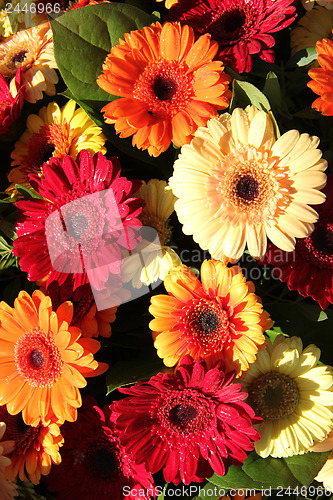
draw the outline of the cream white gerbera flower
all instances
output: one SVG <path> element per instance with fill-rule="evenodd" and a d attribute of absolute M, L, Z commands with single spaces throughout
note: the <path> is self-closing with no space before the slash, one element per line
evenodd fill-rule
<path fill-rule="evenodd" d="M 304 49 L 315 47 L 317 42 L 325 38 L 330 38 L 332 34 L 333 24 L 333 10 L 328 10 L 324 7 L 317 5 L 310 11 L 306 12 L 304 16 L 299 21 L 296 27 L 290 32 L 291 55 L 293 55 L 297 52 Z M 318 65 L 316 60 L 315 63 Z"/>
<path fill-rule="evenodd" d="M 333 492 L 333 451 L 332 452 L 324 465 L 319 472 L 315 478 L 316 481 L 323 483 L 324 488 L 328 490 L 329 489 Z M 332 430 L 324 441 L 317 443 L 312 447 L 311 447 L 310 451 L 319 452 L 324 452 L 328 451 L 333 450 L 333 431 Z"/>
<path fill-rule="evenodd" d="M 142 185 L 139 190 L 135 193 L 135 197 L 143 199 L 146 203 L 139 217 L 143 226 L 153 228 L 158 232 L 159 242 L 151 242 L 144 240 L 140 243 L 131 257 L 126 259 L 122 267 L 122 278 L 125 283 L 131 281 L 134 288 L 140 289 L 143 285 L 147 286 L 159 280 L 163 280 L 173 268 L 177 267 L 181 264 L 181 260 L 173 249 L 168 246 L 171 236 L 171 231 L 168 220 L 174 210 L 175 197 L 165 181 L 155 179 L 151 179 L 147 184 L 143 181 Z"/>
<path fill-rule="evenodd" d="M 325 187 L 327 162 L 321 158 L 322 152 L 318 149 L 319 139 L 292 129 L 277 139 L 270 114 L 249 105 L 245 110 L 238 108 L 231 114 L 225 113 L 208 121 L 207 127 L 199 127 L 191 143 L 182 147 L 180 156 L 174 165 L 174 172 L 169 184 L 177 198 L 175 208 L 185 234 L 191 235 L 203 250 L 208 250 L 213 258 L 218 260 L 236 262 L 240 259 L 247 243 L 250 255 L 258 259 L 265 254 L 268 237 L 277 247 L 285 251 L 293 251 L 297 238 L 307 237 L 313 231 L 318 215 L 310 205 L 324 203 L 325 195 L 318 190 Z"/>
<path fill-rule="evenodd" d="M 268 340 L 266 350 L 258 352 L 257 358 L 245 375 L 243 381 L 244 389 L 249 395 L 247 401 L 258 415 L 265 420 L 257 426 L 262 439 L 255 443 L 255 451 L 264 458 L 270 455 L 274 457 L 286 457 L 307 452 L 314 442 L 323 440 L 333 428 L 333 367 L 317 364 L 320 356 L 320 349 L 313 345 L 309 345 L 303 351 L 303 344 L 299 337 L 286 338 L 282 335 L 278 335 L 273 344 Z"/>
<path fill-rule="evenodd" d="M 11 92 L 14 97 L 17 92 L 15 84 L 15 75 L 19 67 L 22 68 L 21 82 L 25 85 L 24 95 L 24 99 L 31 103 L 43 98 L 43 92 L 48 95 L 55 95 L 56 91 L 55 85 L 58 81 L 58 76 L 54 69 L 57 67 L 54 57 L 53 49 L 52 32 L 49 23 L 44 23 L 38 26 L 15 33 L 0 44 L 0 73 L 5 77 L 12 77 L 10 85 Z"/>

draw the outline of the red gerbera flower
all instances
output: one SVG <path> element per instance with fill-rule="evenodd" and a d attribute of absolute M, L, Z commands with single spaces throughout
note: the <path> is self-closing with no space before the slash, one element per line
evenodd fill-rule
<path fill-rule="evenodd" d="M 14 99 L 11 93 L 9 86 L 6 79 L 0 74 L 0 135 L 5 134 L 9 132 L 12 125 L 17 121 L 20 116 L 24 100 L 23 95 L 23 86 L 21 83 L 21 69 L 19 69 L 15 77 L 15 82 L 17 93 Z"/>
<path fill-rule="evenodd" d="M 72 425 L 63 425 L 61 429 L 64 437 L 65 443 L 61 450 L 62 460 L 61 464 L 53 467 L 49 476 L 45 478 L 51 492 L 58 492 L 57 500 L 71 500 L 75 499 L 86 500 L 122 500 L 126 497 L 130 500 L 147 500 L 154 491 L 153 479 L 143 464 L 136 465 L 120 444 L 113 430 L 113 426 L 110 422 L 110 409 L 106 406 L 102 411 L 96 404 L 93 398 L 87 396 L 84 401 L 82 409 L 79 413 L 78 420 Z M 142 493 L 147 490 L 147 495 Z"/>
<path fill-rule="evenodd" d="M 219 43 L 219 51 L 216 57 L 226 63 L 230 63 L 233 68 L 239 72 L 250 71 L 252 67 L 254 54 L 258 54 L 260 58 L 270 63 L 274 62 L 274 52 L 272 48 L 276 42 L 271 34 L 289 26 L 296 17 L 296 9 L 292 5 L 295 0 L 180 0 L 177 4 L 170 9 L 168 19 L 173 21 L 178 20 L 191 26 L 197 34 L 210 33 L 213 39 Z"/>
<path fill-rule="evenodd" d="M 142 226 L 137 217 L 141 211 L 143 201 L 130 196 L 139 188 L 139 181 L 129 181 L 124 177 L 120 177 L 120 165 L 118 159 L 114 157 L 108 161 L 100 152 L 92 156 L 84 150 L 79 153 L 75 162 L 69 155 L 62 159 L 52 158 L 43 168 L 43 179 L 33 173 L 28 177 L 32 185 L 45 199 L 27 199 L 16 202 L 20 215 L 17 225 L 17 238 L 14 243 L 13 254 L 20 258 L 20 268 L 28 273 L 28 280 L 35 281 L 49 275 L 46 285 L 47 290 L 55 281 L 61 289 L 61 301 L 65 300 L 73 296 L 76 301 L 81 297 L 79 289 L 89 282 L 94 290 L 104 290 L 110 275 L 119 273 L 123 250 L 135 248 L 139 238 L 134 228 Z M 78 290 L 77 295 L 72 294 Z"/>
<path fill-rule="evenodd" d="M 315 225 L 315 229 L 309 237 L 297 240 L 294 252 L 284 252 L 275 247 L 273 244 L 269 244 L 265 259 L 261 263 L 267 262 L 274 265 L 273 273 L 282 281 L 286 282 L 290 290 L 296 290 L 302 295 L 306 297 L 311 297 L 318 302 L 322 309 L 327 308 L 330 303 L 333 303 L 333 173 L 327 176 L 327 182 L 326 186 L 322 191 L 326 194 L 327 198 L 324 204 L 318 206 L 316 209 L 319 215 L 319 219 Z"/>
<path fill-rule="evenodd" d="M 215 473 L 225 476 L 229 464 L 240 466 L 247 456 L 246 452 L 254 449 L 252 441 L 260 438 L 259 433 L 251 426 L 259 421 L 251 407 L 244 402 L 248 394 L 241 392 L 242 384 L 231 384 L 235 376 L 234 372 L 224 373 L 221 360 L 214 367 L 208 371 L 205 361 L 198 357 L 194 362 L 192 356 L 186 355 L 182 360 L 176 374 L 166 374 L 160 373 L 144 383 L 138 383 L 130 388 L 122 388 L 118 391 L 134 396 L 114 403 L 112 407 L 113 412 L 111 417 L 120 433 L 120 441 L 129 453 L 133 453 L 137 462 L 146 463 L 148 471 L 155 473 L 163 467 L 165 480 L 177 484 L 181 481 L 185 484 L 195 481 L 199 482 Z"/>

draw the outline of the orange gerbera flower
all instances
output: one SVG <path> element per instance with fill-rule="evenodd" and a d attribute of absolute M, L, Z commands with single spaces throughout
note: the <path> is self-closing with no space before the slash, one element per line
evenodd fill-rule
<path fill-rule="evenodd" d="M 231 77 L 221 72 L 225 69 L 220 61 L 212 61 L 218 50 L 218 42 L 212 41 L 209 34 L 202 35 L 195 43 L 192 28 L 175 23 L 166 23 L 162 26 L 158 22 L 148 27 L 125 34 L 126 43 L 121 39 L 119 45 L 113 47 L 103 66 L 103 72 L 96 81 L 102 89 L 111 94 L 124 97 L 107 104 L 103 109 L 105 121 L 114 125 L 121 138 L 133 135 L 133 146 L 143 149 L 147 149 L 150 155 L 157 156 L 168 148 L 172 142 L 178 147 L 190 141 L 197 127 L 206 125 L 208 119 L 218 115 L 217 110 L 227 108 L 232 94 L 227 87 Z"/>
<path fill-rule="evenodd" d="M 81 330 L 70 326 L 73 314 L 73 305 L 69 302 L 64 302 L 54 313 L 50 297 L 46 297 L 41 291 L 35 291 L 31 297 L 25 291 L 21 291 L 12 308 L 4 302 L 0 302 L 0 351 L 2 357 L 0 367 L 0 404 L 7 405 L 7 411 L 14 416 L 21 411 L 24 422 L 28 425 L 37 426 L 42 419 L 48 425 L 52 420 L 62 424 L 65 420 L 75 421 L 77 417 L 77 409 L 82 403 L 79 388 L 85 387 L 87 383 L 84 377 L 95 376 L 105 372 L 108 366 L 95 360 L 93 355 L 100 347 L 99 341 L 81 338 Z"/>
<path fill-rule="evenodd" d="M 6 431 L 3 437 L 14 441 L 15 447 L 9 456 L 11 463 L 5 470 L 5 478 L 12 480 L 16 480 L 18 476 L 21 481 L 26 481 L 30 480 L 33 484 L 39 484 L 42 475 L 47 475 L 50 471 L 52 464 L 60 464 L 61 458 L 58 447 L 63 445 L 64 440 L 60 432 L 59 426 L 54 423 L 47 425 L 41 422 L 35 427 L 29 426 L 24 423 L 21 414 L 15 415 L 10 415 L 7 411 L 5 405 L 0 408 L 0 419 L 6 423 Z"/>
<path fill-rule="evenodd" d="M 247 281 L 238 265 L 229 268 L 221 262 L 206 259 L 201 266 L 201 283 L 187 266 L 182 265 L 172 271 L 163 281 L 169 296 L 163 295 L 152 296 L 149 312 L 156 317 L 149 324 L 153 332 L 154 343 L 159 357 L 163 358 L 165 366 L 172 367 L 188 353 L 194 358 L 203 357 L 210 367 L 219 359 L 224 359 L 227 371 L 235 369 L 238 375 L 249 368 L 249 364 L 255 361 L 257 351 L 264 348 L 265 342 L 263 332 L 274 324 L 268 314 L 264 312 L 259 298 L 254 293 L 254 284 Z"/>
<path fill-rule="evenodd" d="M 311 69 L 307 72 L 312 80 L 307 84 L 312 90 L 312 91 L 320 96 L 312 103 L 312 107 L 326 116 L 333 116 L 333 86 L 332 82 L 333 76 L 333 41 L 325 37 L 323 40 L 316 43 L 316 50 L 318 54 L 318 58 L 317 59 L 320 67 Z"/>

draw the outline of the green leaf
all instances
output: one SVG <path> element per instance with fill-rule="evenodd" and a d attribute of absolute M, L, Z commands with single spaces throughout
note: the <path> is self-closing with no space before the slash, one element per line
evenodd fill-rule
<path fill-rule="evenodd" d="M 17 259 L 12 253 L 13 246 L 8 243 L 7 242 L 1 235 L 0 238 L 0 269 L 2 270 L 12 266 L 12 265 L 16 265 L 17 267 Z"/>
<path fill-rule="evenodd" d="M 36 493 L 34 486 L 30 481 L 25 481 L 27 482 L 19 482 L 18 486 L 19 500 L 45 500 L 53 498 L 56 498 L 50 495 L 46 497 L 38 493 Z"/>
<path fill-rule="evenodd" d="M 295 66 L 302 67 L 307 65 L 316 60 L 318 55 L 315 47 L 311 47 L 309 48 L 303 49 L 299 51 L 290 58 L 286 65 L 287 69 Z"/>
<path fill-rule="evenodd" d="M 320 453 L 311 452 L 303 455 L 297 455 L 290 457 L 283 459 L 294 476 L 301 484 L 305 486 L 309 486 L 320 470 L 327 460 L 331 452 L 329 450 L 328 452 Z"/>
<path fill-rule="evenodd" d="M 324 453 L 309 453 L 281 459 L 272 457 L 262 458 L 254 452 L 250 452 L 242 467 L 230 466 L 227 474 L 221 477 L 214 474 L 208 481 L 218 486 L 230 489 L 245 488 L 251 488 L 258 489 L 283 487 L 281 488 L 308 486 L 313 480 L 327 459 L 330 452 Z"/>
<path fill-rule="evenodd" d="M 274 123 L 275 131 L 278 138 L 280 135 L 279 128 L 277 124 L 276 120 L 272 112 L 271 105 L 269 101 L 265 95 L 256 87 L 248 82 L 237 80 L 233 80 L 233 96 L 230 105 L 230 111 L 233 111 L 236 107 L 244 108 L 249 105 L 254 105 L 257 109 L 262 110 L 268 113 Z"/>
<path fill-rule="evenodd" d="M 157 357 L 156 352 L 145 351 L 140 353 L 137 358 L 132 361 L 117 361 L 106 374 L 107 394 L 108 394 L 120 387 L 133 384 L 138 382 L 147 381 L 153 376 L 160 372 L 169 373 L 175 371 L 166 367 L 161 359 Z"/>
<path fill-rule="evenodd" d="M 268 98 L 269 102 L 271 105 L 274 112 L 279 112 L 281 109 L 281 105 L 282 101 L 280 84 L 278 78 L 274 72 L 269 72 L 266 77 L 265 84 L 263 90 L 264 95 Z"/>
<path fill-rule="evenodd" d="M 111 96 L 100 88 L 95 81 L 102 71 L 102 66 L 113 45 L 118 44 L 120 38 L 124 38 L 124 34 L 151 24 L 155 21 L 154 17 L 133 6 L 116 3 L 100 3 L 100 4 L 72 10 L 58 16 L 52 15 L 50 20 L 53 36 L 55 58 L 60 72 L 67 86 L 74 95 L 81 100 L 87 100 L 105 102 L 115 99 L 115 96 Z"/>
<path fill-rule="evenodd" d="M 15 187 L 20 194 L 25 198 L 29 198 L 42 199 L 42 195 L 41 197 L 38 193 L 34 193 L 33 191 L 26 187 L 19 184 L 15 184 Z"/>

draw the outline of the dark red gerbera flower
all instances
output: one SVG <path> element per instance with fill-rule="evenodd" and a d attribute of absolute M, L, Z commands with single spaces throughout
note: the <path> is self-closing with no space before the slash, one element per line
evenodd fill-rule
<path fill-rule="evenodd" d="M 268 263 L 274 266 L 273 272 L 281 281 L 286 282 L 289 290 L 296 290 L 305 297 L 311 297 L 318 302 L 322 309 L 327 308 L 330 303 L 333 303 L 333 173 L 327 176 L 327 182 L 326 187 L 322 190 L 327 196 L 326 202 L 316 208 L 319 215 L 319 219 L 315 225 L 314 231 L 309 237 L 297 240 L 294 252 L 284 252 L 275 247 L 273 244 L 269 244 L 265 258 L 261 263 Z"/>
<path fill-rule="evenodd" d="M 29 177 L 31 184 L 45 199 L 26 199 L 15 202 L 20 215 L 17 225 L 17 238 L 14 243 L 13 254 L 20 258 L 19 264 L 22 270 L 28 272 L 28 280 L 35 281 L 48 276 L 46 290 L 56 282 L 61 289 L 61 301 L 72 297 L 78 301 L 81 297 L 79 290 L 83 290 L 89 282 L 93 290 L 101 291 L 105 289 L 110 276 L 118 276 L 124 252 L 136 247 L 139 235 L 137 229 L 142 226 L 137 217 L 140 213 L 144 202 L 131 196 L 140 186 L 140 181 L 130 181 L 120 175 L 120 165 L 118 159 L 114 157 L 109 161 L 100 153 L 93 155 L 83 149 L 74 161 L 69 155 L 62 159 L 53 158 L 43 166 L 43 179 L 33 173 Z"/>
<path fill-rule="evenodd" d="M 21 83 L 21 68 L 16 72 L 15 81 L 17 94 L 13 97 L 6 79 L 0 74 L 0 135 L 10 132 L 11 126 L 19 119 L 24 100 L 23 95 L 23 86 Z"/>
<path fill-rule="evenodd" d="M 231 384 L 235 376 L 234 372 L 224 373 L 221 360 L 210 371 L 201 357 L 194 361 L 188 354 L 182 360 L 176 374 L 166 374 L 160 373 L 144 383 L 138 383 L 130 388 L 120 388 L 121 392 L 133 396 L 114 403 L 112 407 L 112 418 L 120 435 L 120 440 L 128 452 L 133 454 L 137 463 L 145 463 L 150 472 L 155 473 L 163 467 L 164 479 L 169 482 L 188 484 L 193 481 L 201 482 L 215 472 L 220 475 L 225 475 L 229 464 L 242 465 L 248 451 L 254 448 L 252 441 L 260 438 L 259 433 L 251 426 L 262 420 L 254 416 L 254 411 L 244 401 L 248 395 L 242 391 L 242 384 Z"/>
<path fill-rule="evenodd" d="M 285 28 L 291 24 L 296 17 L 296 9 L 292 5 L 295 0 L 179 0 L 179 2 L 171 8 L 167 19 L 174 21 L 178 20 L 185 24 L 191 25 L 198 36 L 204 33 L 210 33 L 213 39 L 219 43 L 219 51 L 215 57 L 226 63 L 230 63 L 233 68 L 240 73 L 250 71 L 252 67 L 254 54 L 258 54 L 260 58 L 270 63 L 274 62 L 274 52 L 272 48 L 276 42 L 271 34 Z"/>
<path fill-rule="evenodd" d="M 52 467 L 51 472 L 45 479 L 50 490 L 58 493 L 57 500 L 122 500 L 126 497 L 130 500 L 148 500 L 154 491 L 153 478 L 143 465 L 136 465 L 119 443 L 110 423 L 110 411 L 107 406 L 102 410 L 96 405 L 96 401 L 88 395 L 84 400 L 82 408 L 79 412 L 77 421 L 69 425 L 64 424 L 61 429 L 65 442 L 61 449 L 62 463 Z"/>

